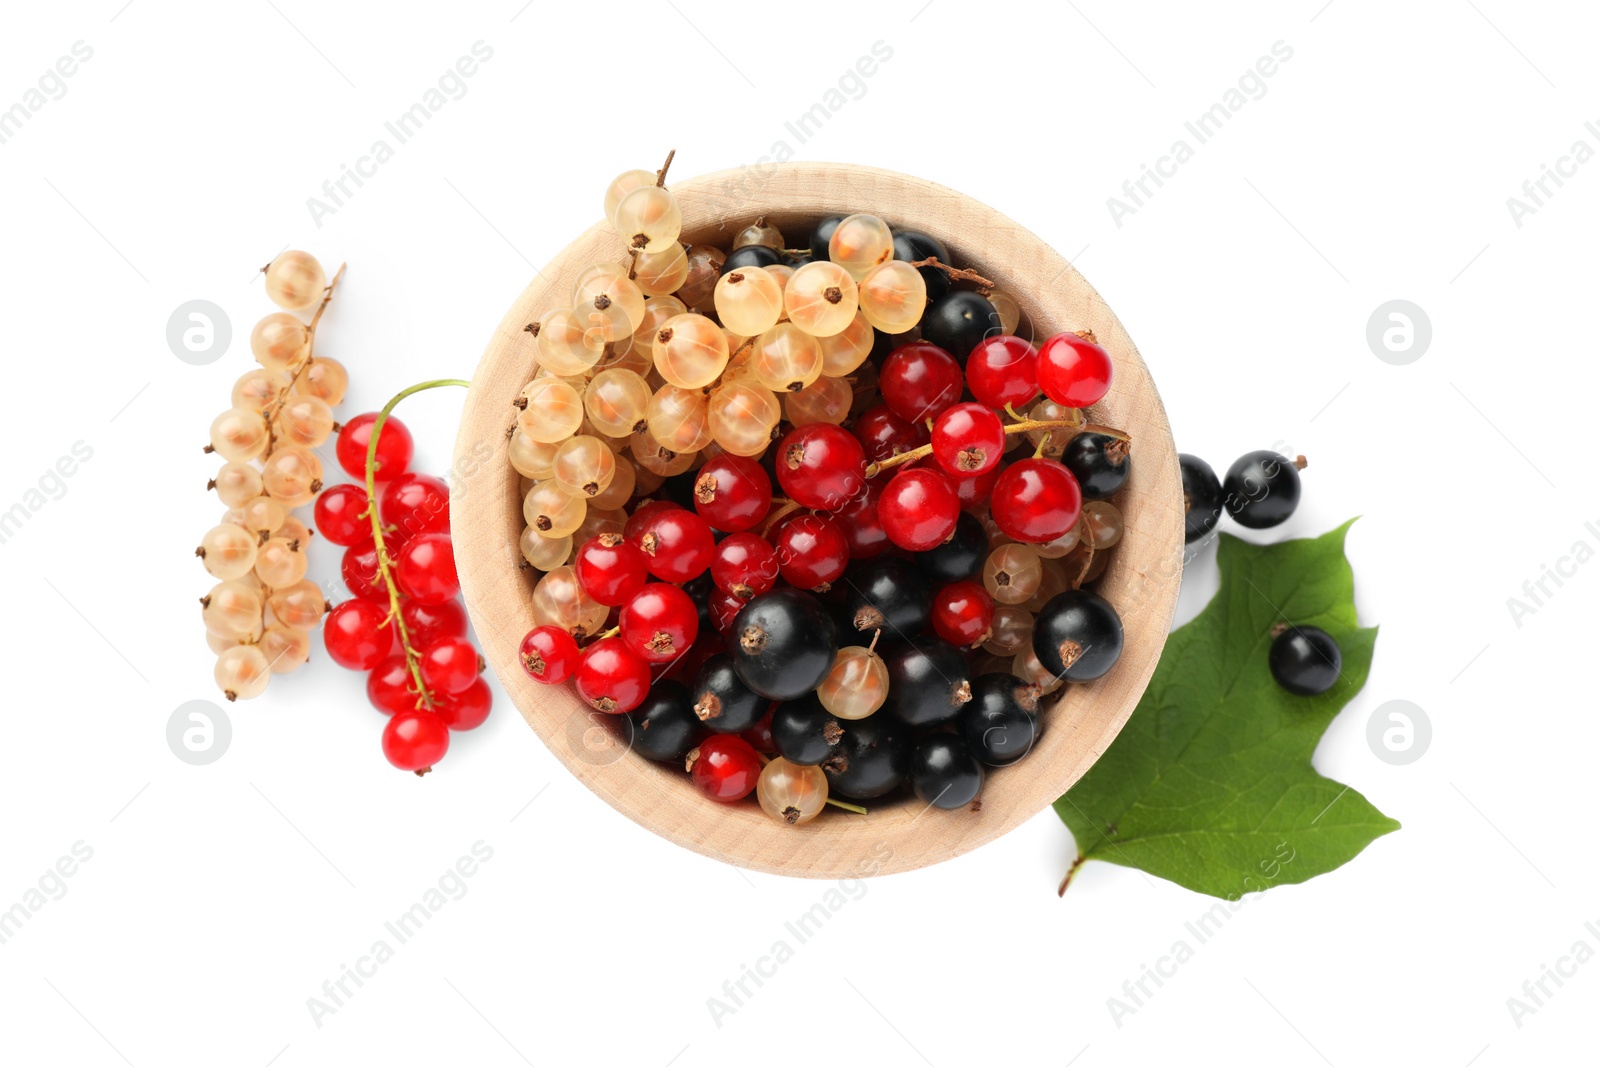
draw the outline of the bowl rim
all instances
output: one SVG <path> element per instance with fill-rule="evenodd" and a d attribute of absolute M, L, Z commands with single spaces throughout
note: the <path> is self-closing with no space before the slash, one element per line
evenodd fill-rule
<path fill-rule="evenodd" d="M 1127 531 L 1100 582 L 1123 618 L 1124 654 L 1110 674 L 1095 682 L 1069 685 L 1040 711 L 1042 734 L 1026 761 L 988 775 L 979 809 L 931 813 L 913 796 L 863 817 L 832 811 L 802 827 L 780 827 L 751 803 L 720 807 L 696 794 L 681 771 L 634 756 L 608 726 L 610 718 L 585 706 L 568 687 L 535 683 L 518 664 L 517 646 L 532 622 L 531 590 L 516 541 L 522 525 L 517 476 L 505 457 L 513 400 L 536 370 L 534 340 L 525 327 L 569 294 L 576 271 L 601 259 L 621 260 L 623 245 L 604 221 L 585 229 L 530 280 L 502 319 L 473 373 L 458 432 L 451 478 L 452 531 L 465 602 L 486 659 L 525 721 L 570 772 L 620 813 L 668 840 L 717 860 L 768 873 L 842 879 L 907 871 L 955 857 L 996 839 L 1046 809 L 1098 759 L 1131 715 L 1153 672 L 1175 611 L 1183 557 L 1183 505 L 1176 453 L 1165 411 L 1148 369 L 1117 317 L 1071 263 L 1029 230 L 978 200 L 913 175 L 848 163 L 775 163 L 753 176 L 750 168 L 719 171 L 668 183 L 684 214 L 685 239 L 727 238 L 761 213 L 777 222 L 845 213 L 867 204 L 889 222 L 931 233 L 953 248 L 952 258 L 995 279 L 1032 322 L 1053 330 L 1090 328 L 1114 360 L 1113 392 L 1094 409 L 1097 419 L 1131 429 L 1138 462 L 1121 495 Z M 974 251 L 960 235 L 982 233 L 983 246 Z"/>

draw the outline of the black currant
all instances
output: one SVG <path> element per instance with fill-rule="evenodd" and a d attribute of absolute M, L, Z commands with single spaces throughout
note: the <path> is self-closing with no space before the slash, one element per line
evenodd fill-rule
<path fill-rule="evenodd" d="M 906 343 L 905 339 L 900 335 L 885 333 L 874 328 L 874 339 L 872 348 L 869 353 L 869 359 L 876 366 L 880 367 L 889 354 Z"/>
<path fill-rule="evenodd" d="M 1185 542 L 1191 543 L 1204 537 L 1214 529 L 1222 513 L 1223 496 L 1221 483 L 1211 466 L 1198 457 L 1188 454 L 1178 454 L 1185 509 Z"/>
<path fill-rule="evenodd" d="M 1003 330 L 998 312 L 988 300 L 971 290 L 952 291 L 937 301 L 930 301 L 921 323 L 921 339 L 944 349 L 963 366 L 972 349 L 985 338 L 1001 334 Z"/>
<path fill-rule="evenodd" d="M 1039 689 L 1008 673 L 994 672 L 978 676 L 972 683 L 972 700 L 963 707 L 957 722 L 958 729 L 973 753 L 982 761 L 992 766 L 1002 766 L 1018 761 L 1030 751 L 1038 732 L 1037 714 Z"/>
<path fill-rule="evenodd" d="M 808 250 L 786 250 L 781 255 L 782 264 L 791 268 L 796 269 L 811 262 L 815 261 L 814 255 Z"/>
<path fill-rule="evenodd" d="M 913 560 L 916 567 L 932 579 L 944 582 L 966 579 L 977 573 L 989 553 L 988 536 L 982 522 L 970 513 L 963 510 L 959 515 L 955 529 L 950 539 L 930 550 L 914 555 Z"/>
<path fill-rule="evenodd" d="M 1335 685 L 1341 676 L 1342 655 L 1335 639 L 1324 630 L 1311 626 L 1287 627 L 1274 638 L 1269 653 L 1269 665 L 1273 677 L 1282 688 L 1296 695 L 1311 696 L 1325 693 Z"/>
<path fill-rule="evenodd" d="M 1229 469 L 1223 483 L 1226 508 L 1235 521 L 1249 528 L 1268 528 L 1281 524 L 1293 514 L 1299 501 L 1301 490 L 1298 465 L 1275 451 L 1261 450 L 1248 453 L 1237 460 Z"/>
<path fill-rule="evenodd" d="M 819 765 L 828 759 L 843 736 L 843 724 L 824 708 L 814 693 L 777 705 L 771 721 L 772 742 L 779 754 L 794 763 L 802 765 Z"/>
<path fill-rule="evenodd" d="M 884 709 L 911 725 L 918 727 L 934 726 L 954 718 L 972 697 L 967 658 L 957 647 L 937 637 L 923 636 L 915 639 L 915 643 L 896 642 L 882 653 L 889 676 L 889 690 Z"/>
<path fill-rule="evenodd" d="M 632 750 L 649 759 L 665 762 L 679 762 L 695 745 L 704 732 L 702 724 L 693 711 L 689 690 L 679 682 L 667 680 L 652 685 L 642 704 L 621 719 L 623 732 Z"/>
<path fill-rule="evenodd" d="M 893 230 L 893 258 L 908 262 L 917 262 L 924 259 L 933 258 L 944 264 L 953 265 L 947 248 L 937 239 L 921 230 Z M 936 301 L 946 295 L 950 288 L 950 279 L 947 273 L 934 266 L 924 266 L 917 269 L 925 281 L 928 302 Z"/>
<path fill-rule="evenodd" d="M 742 682 L 735 668 L 733 657 L 726 653 L 717 653 L 706 659 L 697 672 L 691 690 L 693 713 L 708 729 L 720 733 L 738 733 L 758 723 L 767 709 L 768 700 L 755 693 Z"/>
<path fill-rule="evenodd" d="M 837 649 L 835 625 L 821 602 L 813 594 L 785 587 L 756 597 L 738 612 L 728 630 L 729 651 L 740 679 L 748 688 L 769 699 L 789 700 L 814 690 L 830 670 Z"/>
<path fill-rule="evenodd" d="M 1054 675 L 1072 681 L 1089 681 L 1100 677 L 1109 671 L 1119 658 L 1123 643 L 1123 629 L 1118 615 L 1106 600 L 1087 590 L 1067 590 L 1048 601 L 1036 617 L 1032 640 L 1035 654 L 1043 667 Z"/>
<path fill-rule="evenodd" d="M 747 245 L 730 252 L 727 256 L 720 273 L 725 275 L 734 270 L 780 265 L 782 257 L 778 251 L 766 245 Z"/>
<path fill-rule="evenodd" d="M 715 588 L 709 570 L 695 578 L 683 583 L 681 587 L 696 606 L 699 623 L 698 633 L 702 635 L 716 633 L 715 626 L 710 609 L 710 596 Z"/>
<path fill-rule="evenodd" d="M 910 774 L 914 792 L 925 803 L 944 810 L 958 809 L 973 803 L 981 790 L 984 778 L 983 765 L 959 736 L 950 734 L 933 734 L 921 739 L 914 748 Z"/>
<path fill-rule="evenodd" d="M 1131 472 L 1129 441 L 1096 432 L 1086 432 L 1075 435 L 1064 450 L 1060 460 L 1077 477 L 1084 499 L 1095 500 L 1108 499 L 1123 488 Z"/>
<path fill-rule="evenodd" d="M 843 604 L 843 617 L 846 631 L 869 641 L 873 632 L 882 629 L 886 639 L 914 637 L 926 627 L 931 616 L 933 585 L 909 561 L 896 557 L 882 557 L 865 563 L 845 574 L 846 589 Z"/>
<path fill-rule="evenodd" d="M 832 234 L 844 216 L 840 215 L 833 215 L 825 218 L 818 222 L 813 229 L 810 239 L 810 250 L 812 259 L 825 262 L 830 261 L 829 244 Z"/>
<path fill-rule="evenodd" d="M 829 779 L 830 793 L 857 799 L 872 799 L 890 792 L 903 783 L 909 773 L 913 744 L 913 733 L 910 727 L 892 716 L 876 714 L 865 719 L 842 722 L 844 734 L 834 752 L 822 765 Z"/>

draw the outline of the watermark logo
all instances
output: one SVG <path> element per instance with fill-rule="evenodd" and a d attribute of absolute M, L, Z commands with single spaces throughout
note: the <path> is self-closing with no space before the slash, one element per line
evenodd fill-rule
<path fill-rule="evenodd" d="M 605 766 L 616 762 L 628 753 L 632 745 L 632 730 L 637 728 L 630 717 L 604 714 L 584 705 L 575 709 L 568 718 L 565 730 L 566 739 L 570 750 L 578 759 L 592 766 Z"/>
<path fill-rule="evenodd" d="M 1409 701 L 1398 699 L 1385 702 L 1374 710 L 1367 723 L 1367 741 L 1372 752 L 1381 760 L 1392 765 L 1401 766 L 1416 762 L 1425 754 L 1431 743 L 1431 722 L 1425 711 L 1419 706 Z"/>
<path fill-rule="evenodd" d="M 208 765 L 222 758 L 231 743 L 231 722 L 227 714 L 220 706 L 205 700 L 192 700 L 179 706 L 168 719 L 166 730 L 167 743 L 173 754 L 182 761 L 194 766 Z"/>
<path fill-rule="evenodd" d="M 232 339 L 231 321 L 223 309 L 211 301 L 196 299 L 180 304 L 172 313 L 167 323 L 166 331 L 169 348 L 180 360 L 191 365 L 200 366 L 211 364 L 226 354 Z"/>
<path fill-rule="evenodd" d="M 1380 305 L 1373 311 L 1367 323 L 1366 332 L 1367 342 L 1372 352 L 1381 360 L 1392 365 L 1406 365 L 1417 361 L 1425 354 L 1431 344 L 1432 330 L 1430 318 L 1422 308 L 1411 301 L 1395 299 Z"/>

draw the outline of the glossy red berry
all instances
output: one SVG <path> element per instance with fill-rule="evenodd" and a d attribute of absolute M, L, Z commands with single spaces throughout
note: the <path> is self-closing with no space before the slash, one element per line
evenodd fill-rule
<path fill-rule="evenodd" d="M 1001 335 L 982 340 L 968 356 L 965 371 L 968 388 L 978 401 L 993 409 L 1002 410 L 1008 405 L 1019 408 L 1034 399 L 1039 391 L 1037 368 L 1038 350 L 1028 341 L 1012 335 Z"/>
<path fill-rule="evenodd" d="M 464 689 L 477 679 L 481 668 L 481 663 L 477 650 L 471 643 L 460 637 L 445 637 L 420 648 L 420 668 L 424 682 L 436 698 L 442 693 L 456 693 Z"/>
<path fill-rule="evenodd" d="M 726 633 L 734 618 L 747 602 L 744 598 L 718 588 L 713 588 L 708 597 L 708 609 L 714 626 L 719 634 Z"/>
<path fill-rule="evenodd" d="M 614 607 L 621 606 L 648 581 L 648 558 L 638 546 L 617 533 L 605 533 L 591 538 L 578 548 L 575 559 L 575 570 L 579 582 L 590 597 L 601 604 Z"/>
<path fill-rule="evenodd" d="M 454 599 L 436 604 L 429 604 L 409 598 L 402 601 L 401 612 L 412 647 L 421 648 L 445 637 L 463 637 L 467 633 L 468 621 L 466 613 L 459 601 Z"/>
<path fill-rule="evenodd" d="M 847 540 L 851 560 L 864 560 L 876 558 L 892 547 L 882 524 L 877 507 L 887 478 L 877 484 L 869 484 L 866 490 L 832 515 Z"/>
<path fill-rule="evenodd" d="M 620 613 L 620 640 L 634 654 L 649 663 L 666 663 L 676 659 L 690 648 L 698 635 L 699 619 L 698 610 L 692 599 L 677 586 L 661 582 L 647 584 L 631 597 Z"/>
<path fill-rule="evenodd" d="M 689 581 L 705 572 L 709 567 L 715 547 L 714 538 L 709 524 L 697 514 L 673 505 L 668 507 L 650 510 L 645 516 L 645 521 L 636 526 L 637 514 L 628 524 L 625 535 L 645 553 L 650 574 L 663 581 L 679 583 Z"/>
<path fill-rule="evenodd" d="M 1060 333 L 1046 340 L 1040 348 L 1037 367 L 1039 385 L 1049 398 L 1059 404 L 1074 408 L 1088 407 L 1103 398 L 1111 384 L 1113 369 L 1109 354 L 1089 336 L 1085 338 L 1073 333 Z"/>
<path fill-rule="evenodd" d="M 558 684 L 567 680 L 575 672 L 580 656 L 580 649 L 571 634 L 557 626 L 545 625 L 530 630 L 519 646 L 519 662 L 533 680 L 549 684 Z"/>
<path fill-rule="evenodd" d="M 375 481 L 382 482 L 395 478 L 407 470 L 413 455 L 413 441 L 410 432 L 399 419 L 390 416 L 385 421 L 380 433 L 375 463 Z M 336 457 L 341 467 L 353 478 L 364 485 L 366 461 L 371 429 L 377 417 L 376 412 L 367 412 L 356 416 L 343 424 L 336 440 Z"/>
<path fill-rule="evenodd" d="M 444 720 L 431 711 L 409 710 L 392 715 L 385 727 L 382 738 L 383 753 L 391 764 L 401 770 L 423 773 L 443 758 L 449 748 L 449 730 Z"/>
<path fill-rule="evenodd" d="M 382 662 L 394 646 L 394 631 L 388 620 L 388 609 L 375 601 L 358 598 L 342 602 L 329 613 L 323 625 L 325 647 L 333 660 L 341 666 L 353 670 L 370 670 Z"/>
<path fill-rule="evenodd" d="M 829 423 L 814 423 L 799 427 L 780 440 L 776 448 L 775 464 L 779 485 L 788 497 L 805 507 L 831 511 L 842 506 L 861 491 L 865 481 L 865 455 L 860 441 L 847 430 Z"/>
<path fill-rule="evenodd" d="M 698 470 L 694 484 L 694 509 L 715 529 L 729 533 L 736 533 L 751 529 L 763 520 L 770 509 L 772 497 L 772 482 L 766 471 L 755 460 L 723 453 L 710 459 Z"/>
<path fill-rule="evenodd" d="M 347 588 L 357 597 L 387 604 L 389 597 L 387 585 L 378 578 L 377 548 L 370 540 L 357 545 L 346 548 L 341 561 L 341 575 Z"/>
<path fill-rule="evenodd" d="M 419 700 L 406 658 L 403 654 L 394 654 L 387 657 L 371 670 L 367 683 L 367 696 L 375 708 L 387 715 L 391 715 L 415 709 Z"/>
<path fill-rule="evenodd" d="M 863 412 L 855 421 L 852 430 L 862 445 L 868 462 L 879 462 L 901 452 L 911 451 L 928 442 L 928 433 L 925 424 L 910 422 L 891 411 L 887 405 L 879 404 Z"/>
<path fill-rule="evenodd" d="M 486 721 L 492 706 L 492 693 L 484 678 L 478 677 L 462 691 L 441 695 L 436 694 L 434 712 L 451 730 L 463 731 L 474 729 Z"/>
<path fill-rule="evenodd" d="M 900 547 L 913 552 L 927 551 L 939 545 L 953 533 L 960 511 L 959 501 L 950 479 L 938 471 L 919 466 L 898 471 L 884 489 L 878 505 L 879 517 L 888 539 Z"/>
<path fill-rule="evenodd" d="M 341 546 L 351 546 L 372 540 L 373 536 L 370 518 L 366 513 L 367 499 L 365 489 L 349 482 L 326 488 L 317 496 L 314 507 L 314 519 L 317 530 L 332 543 Z"/>
<path fill-rule="evenodd" d="M 842 576 L 850 560 L 850 545 L 844 533 L 834 520 L 820 515 L 802 513 L 787 520 L 772 534 L 779 571 L 784 580 L 797 588 L 823 592 Z"/>
<path fill-rule="evenodd" d="M 931 623 L 936 634 L 952 644 L 963 647 L 973 647 L 989 633 L 995 610 L 994 601 L 982 584 L 972 580 L 962 580 L 944 586 L 935 593 L 932 606 Z"/>
<path fill-rule="evenodd" d="M 765 539 L 753 533 L 733 533 L 717 544 L 710 567 L 712 579 L 717 589 L 747 599 L 768 591 L 776 584 L 779 568 L 777 552 Z"/>
<path fill-rule="evenodd" d="M 997 467 L 1005 450 L 1006 438 L 1003 424 L 995 412 L 982 404 L 967 402 L 948 408 L 936 417 L 931 435 L 932 455 L 946 472 L 959 477 L 967 477 L 984 473 Z"/>
<path fill-rule="evenodd" d="M 385 527 L 386 542 L 393 540 L 404 542 L 419 534 L 437 532 L 446 534 L 449 530 L 449 489 L 445 482 L 429 475 L 413 473 L 394 479 L 383 492 L 380 502 L 380 514 Z"/>
<path fill-rule="evenodd" d="M 455 598 L 460 592 L 451 539 L 447 533 L 425 533 L 408 542 L 399 552 L 395 562 L 394 575 L 397 586 L 406 595 L 428 604 L 438 604 Z"/>
<path fill-rule="evenodd" d="M 651 682 L 650 664 L 634 653 L 618 636 L 597 641 L 582 650 L 574 676 L 575 686 L 580 696 L 593 707 L 608 714 L 620 714 L 631 711 L 643 702 Z"/>
<path fill-rule="evenodd" d="M 735 734 L 714 734 L 700 743 L 696 750 L 690 753 L 692 779 L 695 787 L 710 799 L 723 803 L 731 803 L 743 799 L 754 790 L 761 771 L 761 761 L 756 751 L 747 741 Z"/>
<path fill-rule="evenodd" d="M 880 371 L 879 386 L 885 403 L 895 414 L 908 421 L 919 424 L 959 401 L 964 387 L 964 379 L 960 366 L 950 354 L 935 345 L 924 342 L 915 342 L 896 349 L 885 361 Z"/>
<path fill-rule="evenodd" d="M 758 723 L 742 731 L 738 735 L 760 754 L 770 757 L 778 755 L 772 733 L 772 717 L 778 702 L 772 702 Z"/>
<path fill-rule="evenodd" d="M 1058 461 L 1045 458 L 1028 458 L 1008 466 L 996 484 L 990 499 L 991 516 L 1004 534 L 1016 541 L 1027 543 L 1045 543 L 1063 535 L 1077 523 L 1081 509 L 1082 499 L 1080 487 L 1071 472 Z"/>
<path fill-rule="evenodd" d="M 917 466 L 940 471 L 946 475 L 955 490 L 962 509 L 972 508 L 989 500 L 993 489 L 1004 469 L 998 464 L 985 472 L 969 476 L 962 476 L 951 474 L 942 467 L 934 457 L 930 456 L 918 462 Z"/>

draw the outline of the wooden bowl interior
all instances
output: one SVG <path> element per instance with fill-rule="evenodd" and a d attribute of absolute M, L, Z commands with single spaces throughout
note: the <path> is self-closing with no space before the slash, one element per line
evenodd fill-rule
<path fill-rule="evenodd" d="M 989 774 L 978 810 L 932 811 L 913 797 L 867 802 L 867 817 L 830 810 L 804 827 L 779 827 L 752 802 L 719 807 L 696 793 L 680 767 L 658 764 L 628 752 L 610 718 L 587 708 L 568 687 L 535 684 L 517 663 L 519 639 L 534 625 L 529 598 L 537 575 L 521 569 L 518 539 L 524 524 L 516 474 L 506 458 L 507 429 L 515 420 L 511 402 L 536 370 L 534 339 L 523 327 L 554 307 L 567 304 L 576 274 L 591 263 L 622 259 L 623 243 L 603 222 L 583 233 L 532 280 L 498 327 L 472 380 L 457 443 L 451 510 L 457 561 L 470 614 L 487 659 L 524 718 L 572 773 L 623 814 L 668 839 L 712 857 L 756 870 L 808 877 L 844 878 L 909 870 L 958 855 L 994 839 L 1048 806 L 1087 770 L 1120 730 L 1150 679 L 1170 625 L 1181 569 L 1183 507 L 1176 455 L 1164 410 L 1148 370 L 1116 317 L 1073 267 L 1037 237 L 985 205 L 931 182 L 893 172 L 838 164 L 789 164 L 753 180 L 748 172 L 725 172 L 669 184 L 684 212 L 683 240 L 725 246 L 737 231 L 763 213 L 798 247 L 819 217 L 867 209 L 896 225 L 926 231 L 947 244 L 957 265 L 975 268 L 1017 299 L 1037 338 L 1065 329 L 1091 328 L 1116 361 L 1113 389 L 1092 416 L 1132 434 L 1132 478 L 1117 498 L 1127 529 L 1096 587 L 1122 614 L 1125 650 L 1116 668 L 1097 682 L 1068 686 L 1041 716 L 1042 732 L 1034 751 L 1019 764 Z"/>

